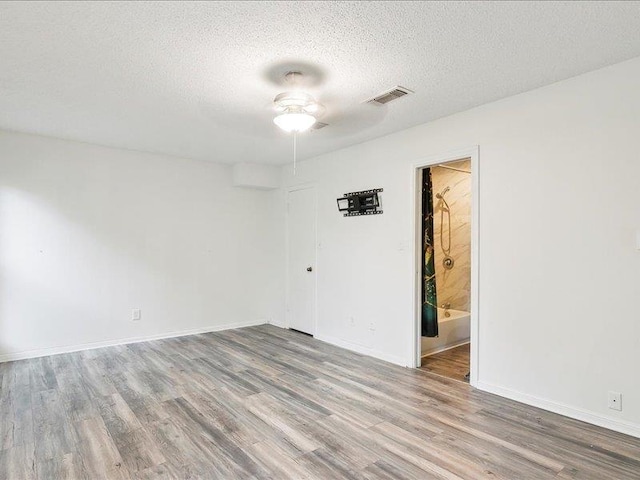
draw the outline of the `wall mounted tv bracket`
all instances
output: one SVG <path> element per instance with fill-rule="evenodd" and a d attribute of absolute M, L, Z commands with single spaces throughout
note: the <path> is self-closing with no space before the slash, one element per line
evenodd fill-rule
<path fill-rule="evenodd" d="M 338 209 L 340 212 L 344 212 L 345 217 L 353 216 L 383 214 L 383 211 L 381 208 L 380 199 L 378 194 L 384 190 L 381 188 L 357 192 L 345 193 L 342 198 L 337 198 Z"/>

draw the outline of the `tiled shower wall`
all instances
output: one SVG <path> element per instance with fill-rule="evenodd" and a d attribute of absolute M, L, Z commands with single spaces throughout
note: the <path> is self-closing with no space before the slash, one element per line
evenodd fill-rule
<path fill-rule="evenodd" d="M 471 220 L 471 191 L 472 187 L 470 174 L 439 167 L 431 167 L 432 177 L 434 216 L 434 233 L 437 300 L 439 306 L 450 302 L 452 309 L 470 312 L 471 264 L 470 260 Z M 448 185 L 451 190 L 444 196 L 450 208 L 451 218 L 451 244 L 450 255 L 454 260 L 454 267 L 450 270 L 444 269 L 443 264 L 444 255 L 442 247 L 441 238 L 447 246 L 448 239 L 447 216 L 444 211 L 444 236 L 440 235 L 442 228 L 441 212 L 444 206 L 442 202 L 436 198 L 435 194 L 443 191 Z M 470 172 L 471 166 L 469 159 L 445 165 Z"/>

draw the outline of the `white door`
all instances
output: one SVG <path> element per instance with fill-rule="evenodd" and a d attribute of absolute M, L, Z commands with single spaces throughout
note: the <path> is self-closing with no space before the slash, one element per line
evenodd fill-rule
<path fill-rule="evenodd" d="M 288 307 L 288 327 L 293 329 L 313 335 L 315 330 L 316 274 L 316 208 L 315 191 L 313 187 L 290 191 L 288 195 L 288 273 L 287 291 Z"/>

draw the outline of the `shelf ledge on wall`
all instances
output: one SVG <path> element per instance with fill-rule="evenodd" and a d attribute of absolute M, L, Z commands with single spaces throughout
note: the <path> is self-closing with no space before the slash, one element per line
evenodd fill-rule
<path fill-rule="evenodd" d="M 251 163 L 239 163 L 233 165 L 232 175 L 233 187 L 260 189 L 258 190 L 272 190 L 280 187 L 280 183 L 281 170 L 279 166 L 267 165 Z"/>

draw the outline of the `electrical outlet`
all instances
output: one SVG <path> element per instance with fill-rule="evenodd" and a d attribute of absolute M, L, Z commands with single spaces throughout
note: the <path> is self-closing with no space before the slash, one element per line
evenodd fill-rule
<path fill-rule="evenodd" d="M 609 409 L 620 411 L 622 410 L 622 406 L 621 401 L 622 394 L 617 392 L 610 391 L 608 394 L 608 405 Z"/>
<path fill-rule="evenodd" d="M 349 317 L 348 322 L 349 320 L 349 326 L 354 327 L 355 325 L 355 321 L 354 317 L 350 316 L 352 317 Z"/>
<path fill-rule="evenodd" d="M 139 309 L 133 309 L 132 312 L 132 321 L 137 321 L 141 320 L 141 310 Z"/>

